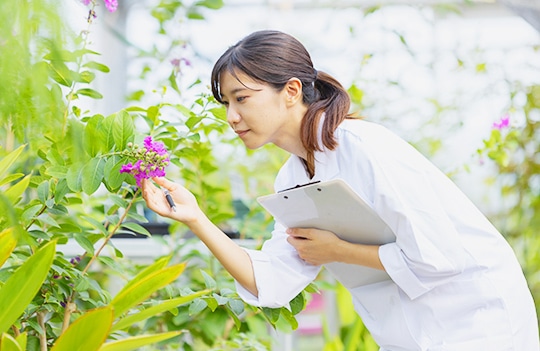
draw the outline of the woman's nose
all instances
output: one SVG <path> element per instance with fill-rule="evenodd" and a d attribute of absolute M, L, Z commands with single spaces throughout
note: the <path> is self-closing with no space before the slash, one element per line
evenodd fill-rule
<path fill-rule="evenodd" d="M 241 118 L 238 112 L 238 111 L 230 106 L 228 106 L 227 111 L 227 119 L 228 123 L 232 126 L 240 121 Z"/>

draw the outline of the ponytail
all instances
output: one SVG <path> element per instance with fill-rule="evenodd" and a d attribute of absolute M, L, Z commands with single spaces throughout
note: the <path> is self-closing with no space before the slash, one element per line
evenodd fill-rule
<path fill-rule="evenodd" d="M 331 76 L 323 72 L 318 71 L 312 87 L 304 87 L 304 97 L 305 101 L 308 105 L 308 109 L 302 121 L 301 128 L 301 138 L 303 145 L 307 152 L 306 168 L 311 177 L 315 172 L 315 163 L 314 152 L 321 151 L 323 146 L 331 150 L 337 148 L 337 142 L 334 136 L 335 130 L 344 119 L 349 118 L 350 98 L 347 92 L 339 82 Z M 319 126 L 323 113 L 324 115 L 321 137 L 322 146 L 319 142 Z M 313 101 L 309 101 L 311 96 L 312 95 Z M 314 89 L 314 94 L 310 93 Z"/>

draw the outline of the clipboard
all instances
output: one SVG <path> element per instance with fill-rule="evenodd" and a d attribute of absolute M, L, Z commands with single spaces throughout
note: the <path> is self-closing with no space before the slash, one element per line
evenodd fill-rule
<path fill-rule="evenodd" d="M 334 179 L 328 181 L 311 183 L 301 186 L 301 185 L 273 194 L 258 197 L 257 200 L 274 218 L 278 222 L 289 228 L 297 227 L 314 228 L 331 231 L 344 240 L 354 243 L 377 245 L 395 242 L 395 235 L 389 227 L 365 201 L 342 179 Z M 331 274 L 347 288 L 352 288 L 383 281 L 391 279 L 386 272 L 368 267 L 357 265 L 335 262 L 324 265 Z"/>

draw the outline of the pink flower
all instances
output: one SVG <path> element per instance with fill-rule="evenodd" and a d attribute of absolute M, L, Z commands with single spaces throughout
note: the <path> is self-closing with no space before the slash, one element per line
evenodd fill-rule
<path fill-rule="evenodd" d="M 509 115 L 506 115 L 502 117 L 501 118 L 499 121 L 493 123 L 492 128 L 495 129 L 501 130 L 506 128 L 509 127 L 510 122 L 510 118 Z"/>
<path fill-rule="evenodd" d="M 173 58 L 175 59 L 171 59 L 170 62 L 175 68 L 180 68 L 181 63 L 184 62 L 186 66 L 191 66 L 191 62 L 188 59 L 184 58 Z"/>
<path fill-rule="evenodd" d="M 122 153 L 129 158 L 138 160 L 133 164 L 131 162 L 123 165 L 120 170 L 120 173 L 129 173 L 133 175 L 138 186 L 140 186 L 141 180 L 156 177 L 162 177 L 166 175 L 165 171 L 165 167 L 170 163 L 170 159 L 163 143 L 153 141 L 151 136 L 149 136 L 144 139 L 143 148 L 139 148 L 137 145 L 128 144 L 128 149 Z"/>
<path fill-rule="evenodd" d="M 108 12 L 113 12 L 117 10 L 118 4 L 117 0 L 104 0 L 106 8 L 110 11 Z"/>
<path fill-rule="evenodd" d="M 105 6 L 108 10 L 110 12 L 115 12 L 117 9 L 118 5 L 118 1 L 116 0 L 104 0 Z M 81 0 L 82 3 L 86 6 L 88 6 L 93 0 Z"/>

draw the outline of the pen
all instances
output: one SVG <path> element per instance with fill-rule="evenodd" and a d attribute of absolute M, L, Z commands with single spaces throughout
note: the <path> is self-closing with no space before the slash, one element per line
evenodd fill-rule
<path fill-rule="evenodd" d="M 175 213 L 176 211 L 176 206 L 168 190 L 164 190 L 165 197 L 171 208 Z"/>

